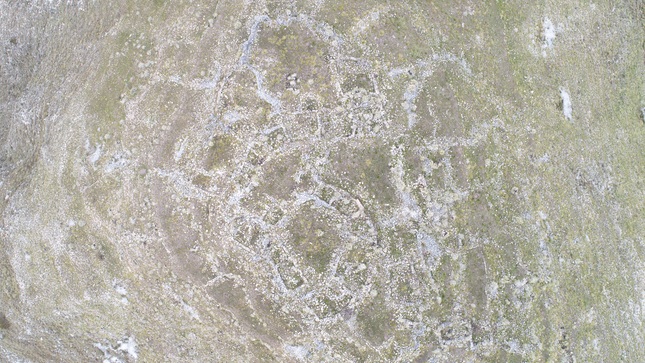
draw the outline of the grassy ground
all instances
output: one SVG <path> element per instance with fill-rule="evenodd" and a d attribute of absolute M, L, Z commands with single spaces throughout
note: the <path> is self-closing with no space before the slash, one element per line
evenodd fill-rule
<path fill-rule="evenodd" d="M 552 0 L 537 5 L 519 1 L 493 2 L 274 1 L 270 2 L 130 1 L 65 4 L 54 2 L 0 3 L 0 359 L 10 361 L 162 361 L 497 362 L 642 362 L 645 231 L 645 49 L 644 4 L 640 0 L 595 3 Z"/>

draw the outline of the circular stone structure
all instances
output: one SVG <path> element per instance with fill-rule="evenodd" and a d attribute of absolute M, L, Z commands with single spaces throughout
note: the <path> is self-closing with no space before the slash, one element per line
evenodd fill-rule
<path fill-rule="evenodd" d="M 299 0 L 277 1 L 18 1 L 0 0 L 0 362 L 645 362 L 645 12 L 643 0 L 607 1 L 380 1 Z"/>

